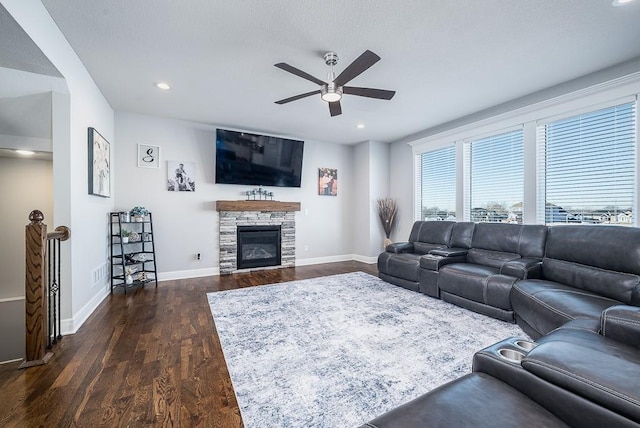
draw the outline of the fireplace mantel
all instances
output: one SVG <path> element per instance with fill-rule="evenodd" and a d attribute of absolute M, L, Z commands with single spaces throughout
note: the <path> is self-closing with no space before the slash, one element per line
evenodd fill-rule
<path fill-rule="evenodd" d="M 288 202 L 259 200 L 255 201 L 247 200 L 240 200 L 234 201 L 218 200 L 216 203 L 216 211 L 262 211 L 281 212 L 300 211 L 300 202 Z"/>

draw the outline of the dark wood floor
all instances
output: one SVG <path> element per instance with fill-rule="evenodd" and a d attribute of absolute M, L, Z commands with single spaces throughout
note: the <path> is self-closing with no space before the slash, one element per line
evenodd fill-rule
<path fill-rule="evenodd" d="M 231 382 L 205 294 L 209 292 L 357 271 L 377 273 L 375 266 L 356 262 L 344 262 L 184 280 L 161 282 L 156 290 L 152 284 L 124 295 L 120 290 L 106 299 L 75 335 L 65 336 L 54 350 L 54 356 L 49 364 L 17 371 L 18 363 L 0 365 L 0 427 L 90 427 L 107 426 L 130 427 L 160 426 L 175 427 L 214 427 L 227 428 L 242 427 L 242 422 Z"/>

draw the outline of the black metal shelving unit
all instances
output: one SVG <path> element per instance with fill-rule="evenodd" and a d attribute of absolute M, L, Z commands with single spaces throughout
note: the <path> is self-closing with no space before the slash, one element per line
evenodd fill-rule
<path fill-rule="evenodd" d="M 150 212 L 139 221 L 135 221 L 131 218 L 125 218 L 125 213 L 119 212 L 111 212 L 109 221 L 110 233 L 110 262 L 111 294 L 115 288 L 122 287 L 126 295 L 128 288 L 143 286 L 148 283 L 154 282 L 157 289 L 157 272 L 152 217 Z M 123 230 L 131 231 L 136 239 L 123 242 Z M 127 270 L 131 270 L 133 279 L 131 284 L 126 283 Z"/>

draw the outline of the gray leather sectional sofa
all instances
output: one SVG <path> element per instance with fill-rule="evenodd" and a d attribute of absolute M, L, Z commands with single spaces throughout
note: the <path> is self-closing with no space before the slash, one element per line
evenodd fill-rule
<path fill-rule="evenodd" d="M 472 373 L 436 389 L 371 421 L 363 427 L 516 426 L 640 426 L 640 228 L 580 225 L 552 226 L 441 222 L 415 222 L 408 243 L 391 244 L 378 258 L 379 276 L 386 281 L 510 322 L 517 322 L 535 342 L 510 337 L 475 354 Z"/>

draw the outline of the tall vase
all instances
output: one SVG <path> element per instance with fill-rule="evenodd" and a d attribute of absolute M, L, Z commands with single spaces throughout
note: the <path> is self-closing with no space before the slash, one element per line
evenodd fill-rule
<path fill-rule="evenodd" d="M 127 274 L 125 278 L 125 281 L 127 285 L 129 285 L 133 284 L 133 278 L 131 274 Z"/>

